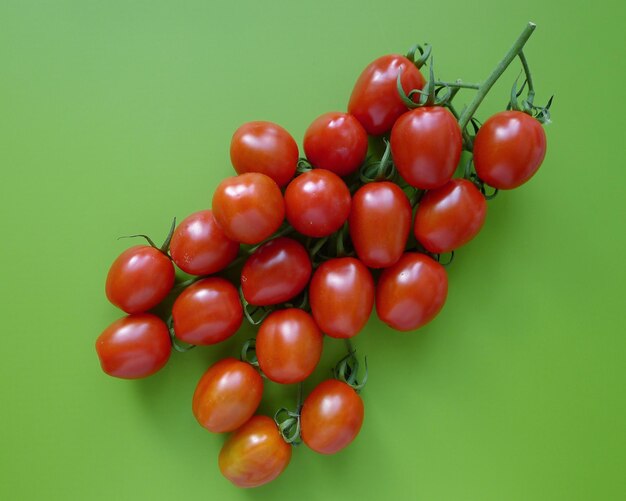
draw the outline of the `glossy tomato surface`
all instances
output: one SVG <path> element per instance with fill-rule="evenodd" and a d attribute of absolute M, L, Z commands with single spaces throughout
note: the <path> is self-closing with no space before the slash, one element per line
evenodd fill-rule
<path fill-rule="evenodd" d="M 286 217 L 290 224 L 301 234 L 313 237 L 322 237 L 327 236 L 339 229 L 347 219 L 350 212 L 351 200 L 349 189 L 341 178 L 329 170 L 321 169 L 314 169 L 298 176 L 289 184 L 285 192 Z"/>
<path fill-rule="evenodd" d="M 158 305 L 168 294 L 174 284 L 175 276 L 174 266 L 168 256 L 156 248 L 146 245 L 132 247 L 124 251 L 113 263 L 108 273 L 105 287 L 106 295 L 110 302 L 127 313 L 139 313 L 144 312 Z"/>
<path fill-rule="evenodd" d="M 300 309 L 293 308 L 274 311 L 263 321 L 256 338 L 256 353 L 261 370 L 269 379 L 277 383 L 288 384 L 304 381 L 313 372 L 319 361 L 322 353 L 323 343 L 323 335 L 311 315 Z"/>
<path fill-rule="evenodd" d="M 405 253 L 395 265 L 384 270 L 379 279 L 376 289 L 376 308 L 379 318 L 394 329 L 404 331 L 414 330 L 430 322 L 441 310 L 446 300 L 448 288 L 447 274 L 443 266 L 425 254 L 415 253 Z"/>
<path fill-rule="evenodd" d="M 147 313 L 140 313 L 127 316 L 114 322 L 103 331 L 96 341 L 96 349 L 103 371 L 112 376 L 127 379 L 134 379 L 146 377 L 160 370 L 167 362 L 171 353 L 171 345 L 169 331 L 165 323 L 157 316 Z"/>
<path fill-rule="evenodd" d="M 238 428 L 250 419 L 258 407 L 262 397 L 263 389 L 263 380 L 259 373 L 249 364 L 233 358 L 227 358 L 217 362 L 206 371 L 198 383 L 192 399 L 192 411 L 200 425 L 212 432 L 218 433 L 232 431 Z"/>
<path fill-rule="evenodd" d="M 250 305 L 264 306 L 282 303 L 298 295 L 306 286 L 310 278 L 312 270 L 311 260 L 304 246 L 295 240 L 285 237 L 280 237 L 269 241 L 257 249 L 248 259 L 243 267 L 241 275 L 241 285 L 244 298 Z"/>
<path fill-rule="evenodd" d="M 340 451 L 351 443 L 359 433 L 364 419 L 364 408 L 362 400 L 355 390 L 345 383 L 331 378 L 319 384 L 304 401 L 301 413 L 301 434 L 303 442 L 311 449 L 322 454 L 333 454 Z"/>
<path fill-rule="evenodd" d="M 391 133 L 390 141 L 393 160 L 401 176 L 412 186 L 422 189 L 432 189 L 440 187 L 451 179 L 459 162 L 462 150 L 462 137 L 460 128 L 455 118 L 450 111 L 442 106 L 417 108 L 404 114 L 396 121 Z"/>
<path fill-rule="evenodd" d="M 440 188 L 428 191 L 420 201 L 415 217 L 414 232 L 417 239 L 430 253 L 446 253 L 458 248 L 470 241 L 476 236 L 482 227 L 486 217 L 487 205 L 485 198 L 476 186 L 468 180 L 462 179 L 453 179 Z"/>
<path fill-rule="evenodd" d="M 289 132 L 282 127 L 274 123 L 265 121 L 255 121 L 246 123 L 237 129 L 232 138 L 230 148 L 231 161 L 237 173 L 242 174 L 249 172 L 258 172 L 269 176 L 281 187 L 287 184 L 295 174 L 299 155 L 297 144 Z"/>
<path fill-rule="evenodd" d="M 358 334 L 367 322 L 373 308 L 375 288 L 372 276 L 368 268 L 359 260 L 351 257 L 328 259 L 319 266 L 313 275 L 309 288 L 309 299 L 313 316 L 317 324 L 324 333 L 334 338 L 349 338 Z"/>
<path fill-rule="evenodd" d="M 490 186 L 500 189 L 513 189 L 525 183 L 534 175 L 541 165 L 544 159 L 547 147 L 545 131 L 539 121 L 527 114 L 519 111 L 505 111 L 492 116 L 482 125 L 477 134 L 474 143 L 474 163 L 478 176 Z"/>
<path fill-rule="evenodd" d="M 199 281 L 189 286 L 176 298 L 172 310 L 173 324 L 176 337 L 187 343 L 195 345 L 212 345 L 233 336 L 241 325 L 243 317 L 243 310 L 237 289 L 227 280 L 215 277 L 210 277 Z"/>
<path fill-rule="evenodd" d="M 256 244 L 271 236 L 280 226 L 284 220 L 285 210 L 283 196 L 277 184 L 269 177 L 260 173 L 248 173 L 237 176 L 226 178 L 218 186 L 213 196 L 212 205 L 213 215 L 227 237 L 234 241 L 249 244 Z"/>
<path fill-rule="evenodd" d="M 367 133 L 359 121 L 353 116 L 347 113 L 337 112 L 330 112 L 322 115 L 313 121 L 305 133 L 303 144 L 306 157 L 313 166 L 331 171 L 340 176 L 346 176 L 356 171 L 366 158 L 368 147 L 368 138 Z"/>
<path fill-rule="evenodd" d="M 237 487 L 248 488 L 260 486 L 273 480 L 281 474 L 289 464 L 293 448 L 283 440 L 274 421 L 266 416 L 258 415 L 253 417 L 233 434 L 225 443 L 220 452 L 218 462 L 221 473 Z"/>
<path fill-rule="evenodd" d="M 363 186 L 354 194 L 349 219 L 349 227 L 351 239 L 358 257 L 365 265 L 371 268 L 384 268 L 390 266 L 396 262 L 404 252 L 411 225 L 412 211 L 408 198 L 399 186 L 390 182 L 372 182 Z"/>
<path fill-rule="evenodd" d="M 386 133 L 390 130 L 399 116 L 406 112 L 407 108 L 399 96 L 397 88 L 397 75 L 402 71 L 401 82 L 403 90 L 408 94 L 411 90 L 423 88 L 426 81 L 413 62 L 401 55 L 392 54 L 380 57 L 368 65 L 360 75 L 353 89 L 348 106 L 348 112 L 356 117 L 370 135 L 381 135 Z"/>

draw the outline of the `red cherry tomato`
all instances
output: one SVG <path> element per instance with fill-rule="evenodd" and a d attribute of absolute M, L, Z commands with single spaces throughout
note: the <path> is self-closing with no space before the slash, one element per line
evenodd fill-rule
<path fill-rule="evenodd" d="M 382 268 L 390 266 L 398 260 L 404 251 L 410 230 L 412 211 L 408 198 L 402 190 L 396 184 L 389 182 L 372 182 L 361 187 L 353 197 L 349 221 L 350 236 L 358 257 L 367 266 L 371 268 Z"/>
<path fill-rule="evenodd" d="M 228 238 L 235 241 L 248 244 L 257 244 L 272 235 L 280 226 L 284 220 L 285 210 L 283 196 L 276 183 L 266 175 L 258 173 L 249 173 L 227 178 L 218 185 L 214 194 L 212 204 L 214 217 Z"/>
<path fill-rule="evenodd" d="M 211 277 L 199 281 L 186 288 L 175 300 L 172 310 L 173 325 L 176 336 L 184 342 L 196 345 L 211 345 L 223 341 L 236 333 L 242 322 L 243 312 L 238 291 L 231 283 L 221 278 Z"/>
<path fill-rule="evenodd" d="M 303 310 L 295 308 L 276 310 L 264 320 L 258 332 L 256 339 L 256 353 L 260 368 L 269 379 L 278 383 L 289 384 L 303 381 L 312 373 L 320 360 L 323 344 L 323 335 L 311 316 Z"/>
<path fill-rule="evenodd" d="M 448 287 L 447 275 L 443 266 L 425 254 L 413 253 L 405 253 L 395 265 L 384 270 L 379 279 L 376 290 L 376 307 L 379 318 L 394 329 L 404 331 L 414 330 L 430 322 L 441 310 L 446 300 Z"/>
<path fill-rule="evenodd" d="M 366 67 L 359 77 L 352 92 L 348 106 L 348 112 L 356 117 L 370 135 L 381 135 L 387 133 L 392 127 L 397 118 L 408 109 L 399 96 L 397 88 L 397 74 L 402 71 L 401 81 L 402 87 L 407 94 L 414 89 L 422 89 L 426 83 L 424 78 L 413 62 L 403 56 L 393 54 L 380 57 Z"/>
<path fill-rule="evenodd" d="M 478 176 L 490 186 L 500 189 L 513 189 L 525 183 L 536 173 L 544 159 L 546 151 L 546 138 L 544 129 L 539 121 L 527 114 L 519 111 L 504 111 L 496 114 L 488 119 L 480 128 L 475 138 L 473 150 L 475 167 Z"/>
<path fill-rule="evenodd" d="M 284 441 L 274 421 L 266 416 L 258 415 L 253 417 L 233 434 L 225 443 L 220 452 L 218 462 L 222 474 L 237 487 L 248 488 L 260 486 L 273 480 L 283 472 L 290 462 L 292 451 L 291 446 Z"/>
<path fill-rule="evenodd" d="M 464 179 L 453 179 L 440 188 L 427 192 L 421 200 L 416 213 L 414 231 L 416 238 L 430 253 L 444 253 L 449 252 L 465 244 L 474 238 L 482 227 L 486 216 L 487 206 L 485 198 L 474 184 Z"/>
<path fill-rule="evenodd" d="M 322 115 L 313 121 L 305 133 L 303 143 L 305 154 L 310 163 L 316 167 L 329 170 L 340 176 L 346 176 L 356 171 L 366 158 L 368 147 L 368 134 L 358 120 L 350 114 L 338 112 L 330 112 Z"/>
<path fill-rule="evenodd" d="M 332 172 L 324 169 L 314 169 L 298 176 L 289 184 L 285 192 L 286 217 L 290 224 L 301 234 L 317 238 L 327 236 L 339 229 L 347 219 L 350 211 L 351 199 L 348 188 L 342 179 Z"/>
<path fill-rule="evenodd" d="M 237 173 L 242 174 L 249 172 L 256 172 L 264 174 L 270 177 L 281 187 L 287 184 L 295 174 L 299 155 L 297 144 L 289 132 L 280 126 L 271 122 L 260 121 L 246 123 L 237 129 L 232 138 L 230 148 L 231 161 Z"/>
<path fill-rule="evenodd" d="M 146 377 L 160 370 L 167 362 L 171 353 L 171 343 L 168 329 L 165 323 L 156 316 L 148 313 L 139 313 L 119 319 L 106 328 L 96 340 L 96 349 L 103 371 L 112 376 L 127 379 L 134 379 Z"/>
<path fill-rule="evenodd" d="M 309 256 L 305 248 L 298 242 L 292 239 L 284 237 L 278 237 L 264 244 L 251 255 L 243 266 L 241 277 L 242 294 L 249 304 L 259 306 L 264 306 L 283 303 L 299 294 L 306 286 L 311 276 L 312 268 Z"/>
<path fill-rule="evenodd" d="M 107 297 L 111 303 L 128 313 L 139 313 L 144 312 L 158 305 L 168 294 L 174 284 L 175 276 L 174 266 L 168 256 L 156 248 L 146 245 L 132 247 L 123 252 L 113 263 L 108 273 L 105 288 Z"/>
<path fill-rule="evenodd" d="M 238 428 L 248 421 L 257 409 L 261 401 L 263 390 L 263 381 L 258 371 L 249 364 L 233 358 L 226 358 L 215 363 L 205 372 L 199 381 L 193 396 L 192 405 L 192 411 L 200 425 L 212 432 L 218 433 L 232 431 Z"/>
<path fill-rule="evenodd" d="M 374 299 L 374 283 L 370 271 L 357 259 L 348 257 L 328 260 L 321 264 L 314 273 L 309 288 L 309 299 L 313 316 L 316 322 L 324 333 L 335 338 L 349 338 L 357 335 L 367 322 L 373 307 Z"/>
<path fill-rule="evenodd" d="M 442 186 L 452 178 L 460 158 L 462 150 L 462 137 L 460 128 L 454 116 L 445 108 L 437 106 L 418 108 L 404 114 L 396 121 L 391 133 L 390 141 L 393 160 L 401 176 L 412 186 L 422 189 L 432 189 Z"/>
<path fill-rule="evenodd" d="M 360 431 L 364 416 L 364 407 L 361 399 L 354 389 L 342 381 L 331 379 L 319 384 L 304 401 L 301 413 L 301 436 L 304 443 L 314 451 L 324 454 L 333 454 L 343 449 L 353 441 Z"/>

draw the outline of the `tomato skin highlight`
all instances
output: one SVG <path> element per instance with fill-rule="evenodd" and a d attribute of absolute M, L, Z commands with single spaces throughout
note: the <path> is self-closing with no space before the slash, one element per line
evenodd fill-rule
<path fill-rule="evenodd" d="M 355 390 L 342 381 L 331 379 L 322 382 L 312 391 L 304 401 L 301 413 L 301 434 L 303 442 L 311 449 L 322 454 L 334 454 L 348 446 L 357 436 L 362 426 L 364 415 L 364 406 L 362 400 Z"/>
<path fill-rule="evenodd" d="M 204 373 L 198 383 L 192 399 L 192 411 L 199 424 L 211 432 L 218 433 L 233 431 L 241 426 L 249 420 L 257 409 L 261 401 L 263 390 L 263 380 L 259 373 L 249 364 L 233 358 L 226 358 L 215 363 Z"/>
<path fill-rule="evenodd" d="M 262 245 L 248 258 L 243 267 L 241 275 L 241 284 L 243 296 L 249 304 L 259 306 L 266 306 L 283 303 L 296 296 L 306 287 L 312 272 L 312 267 L 308 252 L 299 242 L 287 237 L 280 237 L 269 241 Z"/>
<path fill-rule="evenodd" d="M 379 318 L 388 325 L 396 330 L 405 331 L 415 330 L 431 321 L 441 310 L 447 297 L 448 285 L 447 275 L 444 267 L 433 259 L 424 254 L 408 252 L 404 254 L 396 264 L 384 270 L 379 279 L 376 289 L 376 307 Z"/>
<path fill-rule="evenodd" d="M 384 268 L 393 265 L 400 257 L 404 251 L 411 227 L 412 211 L 408 198 L 399 186 L 390 182 L 372 182 L 363 186 L 354 194 L 349 219 L 349 225 L 350 235 L 358 258 L 367 266 L 371 268 Z"/>
<path fill-rule="evenodd" d="M 277 184 L 269 177 L 260 173 L 246 173 L 238 176 L 226 178 L 218 186 L 213 196 L 212 207 L 215 219 L 229 239 L 246 244 L 257 244 L 269 237 L 278 229 L 284 220 L 285 212 L 283 196 Z"/>
<path fill-rule="evenodd" d="M 111 303 L 129 314 L 144 312 L 158 305 L 168 294 L 173 286 L 175 278 L 174 266 L 168 256 L 154 247 L 146 245 L 132 247 L 126 250 L 116 258 L 109 270 L 106 281 L 105 289 L 107 297 Z"/>
<path fill-rule="evenodd" d="M 292 453 L 292 447 L 282 438 L 274 421 L 266 416 L 256 415 L 230 436 L 221 449 L 218 460 L 219 467 L 223 475 L 237 487 L 248 488 L 261 486 L 277 478 L 289 464 Z"/>
<path fill-rule="evenodd" d="M 336 338 L 351 338 L 360 332 L 367 322 L 373 308 L 375 288 L 371 273 L 365 265 L 357 259 L 349 257 L 330 259 L 321 264 L 314 273 L 309 286 L 309 299 L 313 316 L 322 331 L 329 336 Z"/>
<path fill-rule="evenodd" d="M 377 58 L 365 68 L 358 78 L 351 95 L 348 106 L 348 112 L 354 116 L 362 125 L 369 135 L 378 136 L 386 133 L 391 129 L 398 117 L 407 111 L 407 107 L 399 96 L 397 88 L 397 75 L 402 71 L 401 81 L 402 87 L 407 94 L 412 90 L 417 89 L 421 90 L 425 84 L 424 78 L 413 62 L 401 55 L 392 54 Z"/>
<path fill-rule="evenodd" d="M 490 186 L 499 189 L 513 189 L 527 182 L 537 172 L 545 157 L 547 145 L 545 132 L 540 122 L 531 116 L 520 111 L 505 111 L 496 114 L 489 118 L 480 128 L 476 136 L 473 149 L 475 170 L 479 177 Z"/>
<path fill-rule="evenodd" d="M 327 236 L 340 229 L 350 213 L 351 199 L 350 192 L 344 181 L 333 172 L 323 169 L 314 169 L 298 176 L 289 184 L 285 192 L 286 217 L 289 223 L 300 233 L 304 235 L 318 238 Z"/>
<path fill-rule="evenodd" d="M 390 142 L 393 160 L 401 176 L 412 186 L 422 189 L 434 189 L 442 186 L 452 178 L 460 159 L 462 151 L 462 137 L 460 128 L 455 118 L 448 109 L 438 106 L 417 108 L 406 113 L 397 120 L 393 127 L 390 138 Z"/>
<path fill-rule="evenodd" d="M 173 261 L 184 272 L 194 275 L 209 275 L 220 271 L 236 258 L 239 250 L 239 244 L 229 239 L 215 220 L 211 210 L 203 210 L 194 213 L 185 218 L 175 229 L 170 244 L 170 253 Z"/>
<path fill-rule="evenodd" d="M 440 188 L 428 191 L 421 200 L 416 213 L 414 227 L 415 236 L 427 251 L 437 254 L 446 253 L 458 248 L 470 241 L 477 235 L 484 223 L 487 210 L 487 204 L 485 198 L 474 184 L 464 179 L 453 179 Z"/>
<path fill-rule="evenodd" d="M 315 119 L 305 132 L 303 144 L 306 157 L 311 164 L 317 168 L 326 169 L 340 176 L 346 176 L 356 171 L 366 158 L 368 147 L 368 138 L 367 133 L 359 121 L 351 114 L 339 112 L 328 112 Z"/>
<path fill-rule="evenodd" d="M 171 353 L 171 342 L 167 325 L 155 315 L 147 313 L 140 313 L 127 316 L 117 320 L 107 327 L 96 340 L 95 346 L 103 371 L 110 376 L 126 379 L 136 379 L 149 376 L 160 370 L 167 362 Z"/>
<path fill-rule="evenodd" d="M 313 372 L 321 357 L 323 345 L 323 335 L 311 315 L 300 309 L 294 308 L 289 308 L 275 311 L 266 318 L 261 325 L 256 338 L 256 355 L 262 372 L 272 381 L 283 384 L 290 384 L 303 381 Z"/>
<path fill-rule="evenodd" d="M 187 343 L 197 345 L 211 345 L 221 342 L 235 334 L 241 325 L 243 318 L 243 311 L 238 291 L 231 283 L 224 279 L 215 277 L 210 277 L 201 280 L 187 287 L 176 299 L 172 308 L 173 325 L 176 336 L 181 340 Z"/>
<path fill-rule="evenodd" d="M 275 123 L 264 121 L 252 121 L 244 124 L 237 129 L 233 135 L 230 147 L 230 155 L 232 164 L 238 174 L 242 174 L 250 172 L 257 172 L 267 175 L 275 181 L 280 188 L 285 185 L 295 176 L 299 154 L 297 143 L 288 131 Z"/>

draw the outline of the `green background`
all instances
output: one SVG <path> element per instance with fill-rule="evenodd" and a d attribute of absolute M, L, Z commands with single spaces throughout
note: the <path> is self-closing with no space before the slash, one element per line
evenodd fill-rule
<path fill-rule="evenodd" d="M 623 3 L 615 2 L 479 2 L 360 2 L 52 1 L 3 0 L 0 4 L 0 175 L 3 340 L 0 367 L 0 499 L 284 499 L 292 495 L 307 499 L 532 500 L 620 500 L 626 498 L 625 295 L 624 125 Z M 227 147 L 233 130 L 245 121 L 262 118 L 283 124 L 299 142 L 309 122 L 324 111 L 343 110 L 360 69 L 380 54 L 404 51 L 415 42 L 432 42 L 440 78 L 479 81 L 486 77 L 529 19 L 539 26 L 526 48 L 541 102 L 556 93 L 545 164 L 530 184 L 491 201 L 486 225 L 476 240 L 461 250 L 449 271 L 450 293 L 442 314 L 426 328 L 407 334 L 393 332 L 373 318 L 354 344 L 368 357 L 371 381 L 363 394 L 367 414 L 360 436 L 346 451 L 328 458 L 299 447 L 286 473 L 270 486 L 239 492 L 218 474 L 217 456 L 223 437 L 209 434 L 195 423 L 189 403 L 197 380 L 206 367 L 220 356 L 235 355 L 248 330 L 223 345 L 173 355 L 168 367 L 148 380 L 128 382 L 103 375 L 93 348 L 96 336 L 121 314 L 104 299 L 103 286 L 109 264 L 129 243 L 115 237 L 143 231 L 162 241 L 172 218 L 208 207 L 216 184 L 231 173 Z M 483 119 L 504 106 L 520 64 L 516 61 L 478 112 Z M 262 411 L 291 403 L 296 388 L 268 387 L 270 395 Z M 326 357 L 315 376 L 320 381 L 343 346 L 327 338 Z"/>

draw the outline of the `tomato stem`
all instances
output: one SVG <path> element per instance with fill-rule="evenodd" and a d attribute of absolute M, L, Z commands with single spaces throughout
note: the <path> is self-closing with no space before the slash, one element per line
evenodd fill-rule
<path fill-rule="evenodd" d="M 528 88 L 527 99 L 528 103 L 532 105 L 534 98 L 535 93 L 534 86 L 530 69 L 526 57 L 521 49 L 518 56 L 522 64 L 525 75 L 526 81 Z"/>
<path fill-rule="evenodd" d="M 466 83 L 459 79 L 454 82 L 436 81 L 435 84 L 437 86 L 443 86 L 448 87 L 454 89 L 472 89 L 476 90 L 480 89 L 481 84 L 471 83 Z"/>

